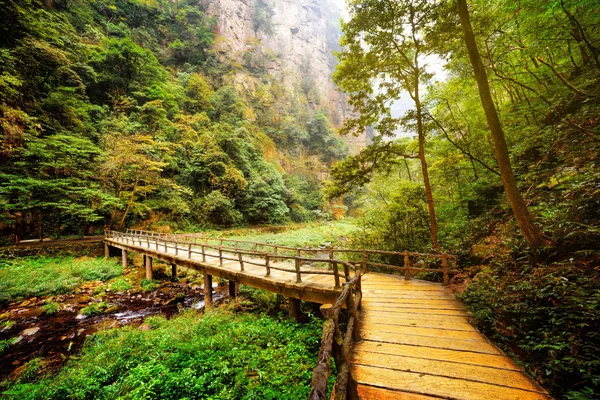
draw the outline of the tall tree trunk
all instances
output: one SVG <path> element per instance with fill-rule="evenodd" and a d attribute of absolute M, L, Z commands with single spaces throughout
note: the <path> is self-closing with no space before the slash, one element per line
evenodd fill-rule
<path fill-rule="evenodd" d="M 422 118 L 422 108 L 419 96 L 418 82 L 415 88 L 415 101 L 417 117 L 417 125 L 419 148 L 419 157 L 421 165 L 426 196 L 430 220 L 430 228 L 432 248 L 436 252 L 440 251 L 437 235 L 437 226 L 433 196 L 428 174 L 428 169 L 425 156 L 424 143 L 424 136 Z"/>
<path fill-rule="evenodd" d="M 522 233 L 530 246 L 535 249 L 550 243 L 549 239 L 545 237 L 540 229 L 536 226 L 524 200 L 518 189 L 516 180 L 510 162 L 506 141 L 498 115 L 492 99 L 488 79 L 479 55 L 469 16 L 466 0 L 457 0 L 459 16 L 464 34 L 467 49 L 477 83 L 481 100 L 486 116 L 494 145 L 496 157 L 506 195 L 513 211 L 514 215 Z"/>

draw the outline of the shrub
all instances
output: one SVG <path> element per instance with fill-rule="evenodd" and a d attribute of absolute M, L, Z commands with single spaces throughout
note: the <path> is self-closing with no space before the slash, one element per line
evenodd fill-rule
<path fill-rule="evenodd" d="M 263 315 L 237 315 L 222 309 L 210 311 L 201 317 L 192 311 L 169 320 L 159 316 L 146 319 L 152 330 L 144 331 L 131 326 L 99 332 L 87 339 L 80 356 L 71 359 L 57 375 L 44 377 L 34 382 L 23 381 L 11 384 L 2 395 L 9 399 L 136 398 L 284 399 L 303 399 L 308 396 L 310 379 L 318 351 L 321 323 L 317 320 L 301 325 L 287 319 L 279 320 Z"/>
<path fill-rule="evenodd" d="M 600 316 L 600 292 L 597 280 L 592 273 L 586 274 L 585 269 L 574 265 L 542 266 L 536 268 L 526 267 L 519 271 L 512 271 L 500 266 L 479 273 L 473 283 L 460 295 L 474 315 L 481 330 L 493 341 L 524 364 L 527 370 L 542 384 L 551 390 L 556 397 L 564 396 L 575 399 L 595 398 L 600 392 Z"/>

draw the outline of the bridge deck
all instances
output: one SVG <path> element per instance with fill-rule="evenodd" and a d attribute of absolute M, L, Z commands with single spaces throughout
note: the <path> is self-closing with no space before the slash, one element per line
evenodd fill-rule
<path fill-rule="evenodd" d="M 360 399 L 492 399 L 496 400 L 537 399 L 549 399 L 547 392 L 534 382 L 510 359 L 469 323 L 469 315 L 458 301 L 440 285 L 417 280 L 405 280 L 399 277 L 374 273 L 364 275 L 362 282 L 363 296 L 360 320 L 360 334 L 364 340 L 354 345 L 352 356 L 352 373 L 358 384 Z"/>
<path fill-rule="evenodd" d="M 335 288 L 334 275 L 310 274 L 310 270 L 321 274 L 325 269 L 302 264 L 302 282 L 296 283 L 296 273 L 277 270 L 276 268 L 294 269 L 294 263 L 287 260 L 271 261 L 270 275 L 266 276 L 266 266 L 253 265 L 249 263 L 263 264 L 264 260 L 245 255 L 241 258 L 244 264 L 242 272 L 239 261 L 225 260 L 221 266 L 218 255 L 214 249 L 205 251 L 205 261 L 199 252 L 201 247 L 195 246 L 191 258 L 186 245 L 182 245 L 177 252 L 174 247 L 168 247 L 166 251 L 161 243 L 158 247 L 152 241 L 132 244 L 129 240 L 113 238 L 105 239 L 105 243 L 114 247 L 148 256 L 169 263 L 200 271 L 215 276 L 283 295 L 289 297 L 323 304 L 335 302 L 341 292 L 340 288 Z"/>

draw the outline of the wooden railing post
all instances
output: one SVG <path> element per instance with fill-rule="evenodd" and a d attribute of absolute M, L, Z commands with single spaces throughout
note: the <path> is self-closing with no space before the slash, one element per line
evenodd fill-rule
<path fill-rule="evenodd" d="M 213 300 L 212 291 L 212 276 L 206 273 L 206 271 L 205 270 L 204 277 L 204 299 L 205 309 L 212 307 Z"/>
<path fill-rule="evenodd" d="M 219 247 L 219 264 L 222 268 L 223 265 L 222 250 L 222 249 L 223 248 Z"/>
<path fill-rule="evenodd" d="M 241 272 L 242 271 L 244 271 L 244 265 L 243 258 L 241 252 L 238 252 L 238 257 L 240 265 Z"/>
<path fill-rule="evenodd" d="M 330 246 L 329 249 L 329 260 L 333 260 L 333 247 Z M 333 262 L 331 261 L 329 261 L 328 265 L 328 269 L 331 270 L 333 269 Z"/>
<path fill-rule="evenodd" d="M 205 262 L 206 262 L 206 256 L 205 245 L 203 245 L 201 246 L 202 256 L 202 261 Z"/>
<path fill-rule="evenodd" d="M 274 247 L 274 254 L 277 255 L 278 253 L 278 247 L 276 244 Z M 277 258 L 275 257 L 273 260 L 273 262 L 276 262 Z"/>
<path fill-rule="evenodd" d="M 448 263 L 447 256 L 446 254 L 442 254 L 442 260 L 443 278 L 443 282 L 444 286 L 447 286 L 449 283 L 449 276 Z"/>
<path fill-rule="evenodd" d="M 265 256 L 265 262 L 266 272 L 266 276 L 270 276 L 270 258 L 268 253 L 266 253 Z"/>
<path fill-rule="evenodd" d="M 301 278 L 300 265 L 300 260 L 299 258 L 295 258 L 295 263 L 296 277 L 296 281 L 297 283 L 301 283 L 302 282 Z"/>
<path fill-rule="evenodd" d="M 347 263 L 345 263 L 343 264 L 344 270 L 344 274 L 346 282 L 350 280 L 350 271 L 349 267 Z"/>
<path fill-rule="evenodd" d="M 191 259 L 192 257 L 192 245 L 190 242 L 188 245 L 188 258 Z"/>
<path fill-rule="evenodd" d="M 335 285 L 335 289 L 340 288 L 340 280 L 339 275 L 338 264 L 334 262 L 333 265 L 333 270 Z"/>
<path fill-rule="evenodd" d="M 175 255 L 177 256 L 179 252 L 179 244 L 176 239 L 175 244 Z"/>
<path fill-rule="evenodd" d="M 173 263 L 171 265 L 171 280 L 174 281 L 177 279 L 177 264 Z"/>
<path fill-rule="evenodd" d="M 404 254 L 404 276 L 406 280 L 409 280 L 410 278 L 410 261 L 409 257 L 408 252 L 405 251 Z"/>

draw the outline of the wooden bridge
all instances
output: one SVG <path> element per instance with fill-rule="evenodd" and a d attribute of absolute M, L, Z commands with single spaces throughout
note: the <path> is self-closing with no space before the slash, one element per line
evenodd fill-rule
<path fill-rule="evenodd" d="M 157 259 L 171 264 L 173 276 L 177 275 L 177 265 L 201 271 L 204 275 L 205 306 L 212 305 L 212 275 L 229 280 L 230 295 L 235 296 L 238 284 L 244 284 L 290 297 L 290 315 L 300 316 L 300 300 L 320 303 L 325 320 L 320 350 L 312 378 L 310 400 L 328 399 L 327 389 L 332 357 L 335 362 L 337 373 L 331 399 L 492 399 L 496 400 L 537 399 L 550 399 L 548 393 L 527 376 L 520 368 L 469 323 L 469 315 L 444 285 L 410 278 L 414 273 L 423 272 L 439 273 L 447 285 L 455 257 L 447 254 L 430 254 L 325 248 L 321 249 L 294 248 L 256 242 L 188 236 L 175 236 L 145 231 L 107 232 L 105 238 L 105 255 L 109 255 L 109 246 L 122 249 L 123 263 L 127 266 L 127 252 L 135 252 L 144 255 L 147 279 L 152 279 L 152 260 Z M 367 272 L 373 268 L 398 270 L 402 275 Z M 433 261 L 427 264 L 417 262 L 424 259 Z M 390 260 L 401 261 L 395 266 Z"/>

